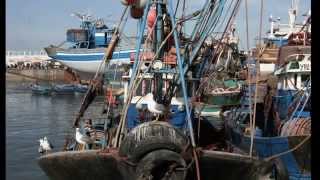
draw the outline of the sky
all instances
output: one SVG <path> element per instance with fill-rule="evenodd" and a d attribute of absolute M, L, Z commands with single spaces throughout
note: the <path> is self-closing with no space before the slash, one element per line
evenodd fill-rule
<path fill-rule="evenodd" d="M 66 30 L 70 28 L 78 28 L 81 22 L 75 17 L 70 16 L 74 12 L 90 12 L 96 17 L 106 18 L 106 20 L 118 20 L 124 7 L 119 0 L 31 0 L 6 0 L 6 50 L 28 50 L 37 51 L 51 44 L 57 45 L 66 39 Z M 264 0 L 263 23 L 263 33 L 269 29 L 268 17 L 271 14 L 275 17 L 280 17 L 282 23 L 288 23 L 288 10 L 292 0 Z M 259 21 L 260 0 L 248 0 L 249 18 L 250 47 L 254 45 L 254 38 L 258 37 Z M 238 34 L 240 38 L 240 47 L 244 48 L 246 38 L 245 33 L 245 27 L 244 0 L 243 0 L 239 12 L 235 21 Z M 202 8 L 203 4 L 206 0 L 186 0 L 187 10 L 191 12 Z M 132 35 L 136 34 L 137 20 L 129 19 L 124 31 L 126 35 Z M 311 8 L 311 0 L 300 0 L 298 14 L 300 16 Z M 299 16 L 298 22 L 302 22 L 303 18 Z M 113 22 L 107 22 L 107 25 L 113 25 Z"/>

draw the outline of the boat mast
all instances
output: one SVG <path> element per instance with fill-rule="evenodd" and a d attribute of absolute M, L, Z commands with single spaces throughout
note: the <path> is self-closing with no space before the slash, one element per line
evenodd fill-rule
<path fill-rule="evenodd" d="M 294 32 L 296 18 L 297 16 L 298 8 L 299 0 L 292 0 L 291 3 L 291 9 L 290 7 L 288 11 L 289 15 L 289 21 L 290 33 Z"/>
<path fill-rule="evenodd" d="M 164 35 L 163 28 L 163 19 L 164 13 L 162 9 L 165 4 L 164 5 L 163 0 L 159 0 L 155 2 L 156 4 L 156 24 L 154 30 L 156 35 L 153 42 L 154 51 L 155 53 L 158 49 L 159 51 L 159 52 L 156 57 L 156 60 L 161 59 L 163 59 L 164 55 L 164 51 L 163 48 L 160 49 L 161 44 L 163 40 L 163 33 Z M 154 82 L 155 88 L 153 93 L 154 95 L 154 99 L 157 103 L 162 104 L 162 99 L 163 94 L 162 89 L 163 86 L 162 73 L 155 72 L 154 75 Z"/>

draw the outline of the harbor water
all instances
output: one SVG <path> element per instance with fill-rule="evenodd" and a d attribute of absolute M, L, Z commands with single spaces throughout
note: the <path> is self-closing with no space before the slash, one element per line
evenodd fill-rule
<path fill-rule="evenodd" d="M 80 103 L 83 95 L 59 95 L 51 96 L 33 95 L 27 87 L 29 83 L 19 83 L 11 84 L 7 82 L 6 89 L 6 180 L 16 180 L 20 179 L 29 180 L 44 180 L 48 179 L 45 174 L 40 168 L 37 163 L 37 158 L 41 155 L 38 153 L 39 139 L 46 135 L 54 147 L 53 151 L 58 151 L 62 149 L 64 142 L 65 136 L 73 132 L 71 127 L 73 122 L 74 117 L 80 106 Z M 90 116 L 90 109 L 100 110 L 100 108 L 95 107 L 94 106 L 87 111 Z"/>

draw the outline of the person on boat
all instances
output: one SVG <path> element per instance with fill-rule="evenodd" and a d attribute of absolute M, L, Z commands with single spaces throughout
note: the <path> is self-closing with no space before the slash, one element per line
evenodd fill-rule
<path fill-rule="evenodd" d="M 91 119 L 88 119 L 86 120 L 85 121 L 84 129 L 87 136 L 88 135 L 90 138 L 91 136 L 91 134 L 96 132 L 95 131 L 93 128 L 92 121 Z M 92 149 L 92 144 L 88 144 L 88 148 L 91 149 Z"/>
<path fill-rule="evenodd" d="M 85 119 L 85 123 L 84 128 L 86 132 L 86 134 L 90 136 L 90 133 L 93 132 L 92 121 L 91 119 L 87 119 L 86 121 Z"/>

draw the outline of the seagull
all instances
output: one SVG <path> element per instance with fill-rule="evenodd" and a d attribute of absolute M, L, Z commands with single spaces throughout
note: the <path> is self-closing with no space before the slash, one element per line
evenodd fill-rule
<path fill-rule="evenodd" d="M 40 138 L 39 141 L 40 145 L 39 146 L 39 150 L 38 148 L 39 153 L 46 153 L 52 150 L 53 148 L 52 144 L 48 141 L 47 137 L 45 136 L 44 138 Z"/>
<path fill-rule="evenodd" d="M 96 141 L 89 136 L 85 134 L 83 134 L 81 133 L 79 128 L 76 128 L 76 140 L 79 144 L 84 145 L 89 144 L 98 143 L 98 141 Z"/>
<path fill-rule="evenodd" d="M 147 107 L 150 112 L 157 114 L 163 114 L 165 109 L 164 105 L 160 104 L 159 104 L 153 99 L 153 95 L 154 94 L 150 93 L 146 95 L 145 98 L 145 99 L 147 103 Z"/>

